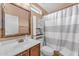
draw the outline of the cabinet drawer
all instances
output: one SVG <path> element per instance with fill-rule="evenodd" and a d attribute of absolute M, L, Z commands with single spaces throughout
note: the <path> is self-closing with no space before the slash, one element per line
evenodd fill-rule
<path fill-rule="evenodd" d="M 30 56 L 40 56 L 40 44 L 36 45 L 34 47 L 30 48 Z"/>
<path fill-rule="evenodd" d="M 23 52 L 22 55 L 23 56 L 29 56 L 29 50 L 27 50 Z"/>

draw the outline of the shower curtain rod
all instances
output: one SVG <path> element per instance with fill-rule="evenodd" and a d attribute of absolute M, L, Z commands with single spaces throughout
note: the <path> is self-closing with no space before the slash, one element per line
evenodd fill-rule
<path fill-rule="evenodd" d="M 47 14 L 48 15 L 59 11 L 67 8 L 75 5 L 79 4 L 79 3 L 75 3 L 73 4 L 68 6 L 61 9 L 55 11 Z"/>

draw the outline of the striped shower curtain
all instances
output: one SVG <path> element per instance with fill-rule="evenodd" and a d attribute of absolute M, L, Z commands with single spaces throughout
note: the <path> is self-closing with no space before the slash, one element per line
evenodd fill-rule
<path fill-rule="evenodd" d="M 79 46 L 79 4 L 72 6 L 59 11 L 48 15 L 46 17 L 45 15 L 43 19 L 45 19 L 45 37 L 46 45 L 47 45 L 53 48 L 53 50 L 58 50 L 59 51 L 64 55 L 69 56 L 78 55 L 79 53 L 78 54 Z"/>

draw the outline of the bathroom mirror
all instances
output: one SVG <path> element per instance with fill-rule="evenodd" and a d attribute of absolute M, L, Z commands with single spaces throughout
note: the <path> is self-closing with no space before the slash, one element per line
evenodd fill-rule
<path fill-rule="evenodd" d="M 4 26 L 3 24 L 4 30 L 4 37 L 15 36 L 22 35 L 26 35 L 30 34 L 30 11 L 29 11 L 18 6 L 14 4 L 6 3 L 5 3 L 3 7 L 4 11 L 3 9 L 3 19 L 4 21 L 3 22 Z"/>
<path fill-rule="evenodd" d="M 2 12 L 1 7 L 1 3 L 0 6 L 0 38 L 2 35 L 2 28 L 1 24 L 2 26 L 2 22 L 1 17 L 2 19 L 1 10 Z"/>
<path fill-rule="evenodd" d="M 12 15 L 8 14 L 5 14 L 5 35 L 12 35 L 20 33 L 19 32 L 19 17 L 17 16 Z"/>

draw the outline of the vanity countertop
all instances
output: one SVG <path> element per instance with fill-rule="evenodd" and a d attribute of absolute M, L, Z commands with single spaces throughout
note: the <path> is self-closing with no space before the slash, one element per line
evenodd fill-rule
<path fill-rule="evenodd" d="M 16 44 L 18 43 L 7 45 L 3 45 L 5 46 L 0 47 L 0 56 L 13 56 L 19 53 L 32 47 L 40 43 L 40 41 L 32 39 L 28 39 L 27 41 L 23 42 Z"/>

